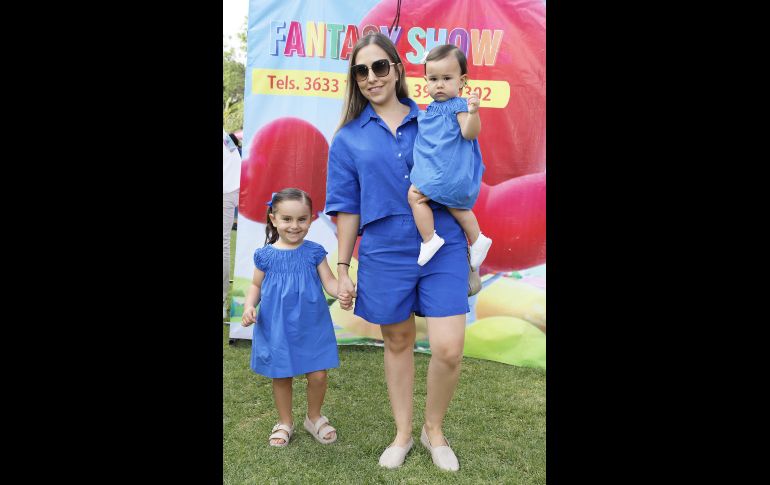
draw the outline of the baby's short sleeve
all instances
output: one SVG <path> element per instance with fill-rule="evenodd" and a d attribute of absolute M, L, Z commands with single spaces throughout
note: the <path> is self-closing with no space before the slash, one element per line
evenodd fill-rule
<path fill-rule="evenodd" d="M 452 112 L 456 114 L 462 112 L 468 112 L 467 98 L 458 97 L 454 97 L 449 101 L 453 104 L 451 106 Z"/>

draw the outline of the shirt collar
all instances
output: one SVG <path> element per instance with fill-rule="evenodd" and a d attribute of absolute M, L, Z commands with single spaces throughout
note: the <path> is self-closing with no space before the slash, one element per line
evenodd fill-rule
<path fill-rule="evenodd" d="M 369 101 L 359 117 L 361 128 L 365 125 L 372 119 L 380 119 L 379 115 L 375 112 Z M 419 112 L 419 109 L 416 103 L 410 98 L 400 98 L 399 101 L 403 104 L 409 106 L 410 110 L 406 118 L 410 120 L 416 118 Z"/>

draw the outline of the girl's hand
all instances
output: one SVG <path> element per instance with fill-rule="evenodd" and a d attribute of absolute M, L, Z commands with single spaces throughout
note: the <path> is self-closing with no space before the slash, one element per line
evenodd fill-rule
<path fill-rule="evenodd" d="M 255 307 L 250 307 L 245 309 L 242 317 L 242 326 L 247 327 L 256 322 L 256 312 Z"/>
<path fill-rule="evenodd" d="M 477 113 L 480 105 L 480 101 L 477 95 L 475 94 L 471 94 L 467 99 L 468 109 L 468 113 L 471 114 Z"/>

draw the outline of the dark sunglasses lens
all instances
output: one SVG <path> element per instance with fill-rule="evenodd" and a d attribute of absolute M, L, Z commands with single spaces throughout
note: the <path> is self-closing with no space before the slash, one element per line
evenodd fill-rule
<path fill-rule="evenodd" d="M 372 64 L 372 69 L 374 73 L 377 77 L 383 77 L 388 75 L 390 67 L 390 62 L 384 59 L 376 61 Z"/>
<path fill-rule="evenodd" d="M 353 74 L 358 81 L 361 81 L 367 79 L 368 75 L 368 67 L 364 65 L 358 65 L 353 67 Z"/>

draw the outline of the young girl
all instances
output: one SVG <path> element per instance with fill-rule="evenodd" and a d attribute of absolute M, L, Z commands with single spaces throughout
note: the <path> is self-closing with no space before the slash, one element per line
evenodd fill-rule
<path fill-rule="evenodd" d="M 466 101 L 458 95 L 467 82 L 467 61 L 462 51 L 453 45 L 441 45 L 431 50 L 425 60 L 425 78 L 427 82 L 427 91 L 434 100 L 418 118 L 418 133 L 414 146 L 414 165 L 410 175 L 411 185 L 408 194 L 408 200 L 418 229 L 422 238 L 418 264 L 425 265 L 446 242 L 434 230 L 433 212 L 425 202 L 426 198 L 445 205 L 460 225 L 471 244 L 470 253 L 470 265 L 475 270 L 480 267 L 492 243 L 491 239 L 481 234 L 478 222 L 471 209 L 479 194 L 482 175 L 484 168 L 477 138 L 481 128 L 478 112 L 479 98 L 473 94 Z"/>
<path fill-rule="evenodd" d="M 292 382 L 294 376 L 305 374 L 307 378 L 307 413 L 303 426 L 319 443 L 328 444 L 337 440 L 336 432 L 326 417 L 320 414 L 327 386 L 327 369 L 339 367 L 336 339 L 330 314 L 321 286 L 331 295 L 337 295 L 337 281 L 333 275 L 325 258 L 326 252 L 320 244 L 304 240 L 311 224 L 312 202 L 307 192 L 294 188 L 286 188 L 274 194 L 268 205 L 265 246 L 256 250 L 254 256 L 255 270 L 244 306 L 242 325 L 246 327 L 256 322 L 253 333 L 251 367 L 256 373 L 272 378 L 274 399 L 279 415 L 279 421 L 273 428 L 269 440 L 270 445 L 282 447 L 288 444 L 294 430 L 292 414 Z M 340 300 L 341 306 L 348 311 L 353 301 L 346 293 Z M 258 315 L 254 308 L 260 302 Z"/>

